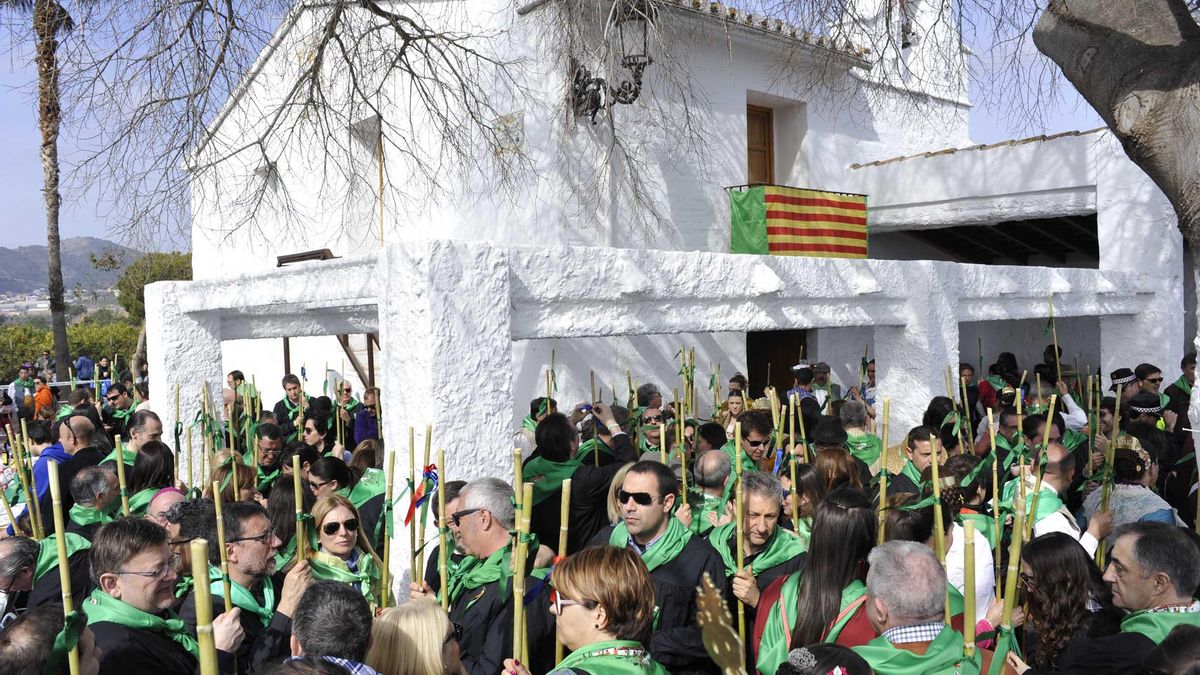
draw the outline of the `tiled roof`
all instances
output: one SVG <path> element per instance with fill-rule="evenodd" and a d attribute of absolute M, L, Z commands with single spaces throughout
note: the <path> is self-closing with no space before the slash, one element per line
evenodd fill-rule
<path fill-rule="evenodd" d="M 692 12 L 766 33 L 776 35 L 859 59 L 865 59 L 870 50 L 846 40 L 838 40 L 830 36 L 818 35 L 789 24 L 778 18 L 764 15 L 759 15 L 736 8 L 717 1 L 705 0 L 656 0 L 659 4 Z"/>
<path fill-rule="evenodd" d="M 854 163 L 850 165 L 851 169 L 879 166 L 917 158 L 928 158 L 936 156 L 953 154 L 959 152 L 987 150 L 996 148 L 1017 146 L 1031 143 L 1040 142 L 1066 137 L 1082 136 L 1107 130 L 1107 126 L 1083 131 L 1076 130 L 1049 135 L 1042 135 L 1019 139 L 1014 139 L 988 144 L 982 144 L 958 148 L 948 148 L 922 153 L 895 157 L 864 163 Z"/>

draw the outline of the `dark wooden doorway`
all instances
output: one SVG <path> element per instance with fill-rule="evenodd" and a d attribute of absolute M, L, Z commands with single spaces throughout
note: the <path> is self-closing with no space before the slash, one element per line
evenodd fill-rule
<path fill-rule="evenodd" d="M 747 105 L 747 135 L 748 167 L 747 184 L 774 184 L 774 150 L 773 127 L 773 111 L 769 108 Z"/>
<path fill-rule="evenodd" d="M 748 371 L 746 374 L 750 382 L 751 395 L 757 398 L 763 396 L 764 387 L 769 384 L 774 386 L 781 398 L 786 395 L 786 391 L 792 387 L 791 367 L 798 363 L 802 352 L 807 354 L 807 331 L 803 329 L 749 332 L 746 338 L 746 347 Z M 768 383 L 768 368 L 770 372 Z"/>

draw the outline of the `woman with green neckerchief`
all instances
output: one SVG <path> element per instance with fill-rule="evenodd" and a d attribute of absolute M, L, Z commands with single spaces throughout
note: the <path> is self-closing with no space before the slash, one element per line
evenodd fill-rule
<path fill-rule="evenodd" d="M 174 454 L 168 446 L 160 441 L 148 441 L 141 446 L 137 453 L 132 470 L 129 474 L 127 493 L 129 495 L 130 515 L 143 516 L 153 496 L 161 489 L 172 486 L 174 478 Z"/>
<path fill-rule="evenodd" d="M 344 582 L 357 587 L 373 606 L 378 606 L 381 588 L 380 572 L 382 564 L 362 531 L 358 512 L 349 500 L 339 494 L 329 494 L 317 500 L 312 512 L 313 522 L 317 534 L 318 548 L 309 558 L 313 578 L 319 580 L 331 580 Z"/>
<path fill-rule="evenodd" d="M 651 657 L 646 647 L 650 639 L 655 610 L 653 585 L 645 565 L 631 549 L 594 545 L 559 562 L 554 569 L 550 611 L 556 616 L 556 636 L 571 652 L 551 671 L 551 675 L 666 675 L 667 671 Z M 526 665 L 507 658 L 504 663 L 504 671 L 515 675 L 531 675 Z"/>
<path fill-rule="evenodd" d="M 790 649 L 820 642 L 833 642 L 849 647 L 865 644 L 877 635 L 865 613 L 866 588 L 863 580 L 866 572 L 866 559 L 876 539 L 876 513 L 870 501 L 861 490 L 839 487 L 817 505 L 810 545 L 802 570 L 779 579 L 761 593 L 751 644 L 756 645 L 756 667 L 760 673 L 774 673 L 786 659 Z"/>
<path fill-rule="evenodd" d="M 339 458 L 327 456 L 312 462 L 309 469 L 308 486 L 316 498 L 320 499 L 330 494 L 337 494 L 349 500 L 354 506 L 360 517 L 363 532 L 367 534 L 368 541 L 374 548 L 382 543 L 382 532 L 376 528 L 380 523 L 386 486 L 386 478 L 382 471 L 372 469 L 357 480 L 346 464 Z"/>
<path fill-rule="evenodd" d="M 241 454 L 222 451 L 213 455 L 212 460 L 214 467 L 203 487 L 203 496 L 212 498 L 212 484 L 216 482 L 224 502 L 245 501 L 255 501 L 265 506 L 265 500 L 257 488 L 257 469 L 245 464 Z"/>

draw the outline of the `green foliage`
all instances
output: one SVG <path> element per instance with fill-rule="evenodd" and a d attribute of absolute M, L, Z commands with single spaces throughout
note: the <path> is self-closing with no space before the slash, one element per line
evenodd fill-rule
<path fill-rule="evenodd" d="M 190 253 L 149 253 L 130 264 L 116 283 L 119 302 L 133 320 L 139 322 L 145 319 L 144 294 L 144 286 L 154 282 L 168 280 L 188 280 L 192 279 Z"/>
<path fill-rule="evenodd" d="M 122 363 L 128 363 L 136 349 L 140 326 L 125 320 L 112 322 L 94 320 L 89 317 L 68 327 L 68 342 L 71 346 L 73 358 L 80 354 L 86 354 L 95 360 L 107 355 L 111 360 L 115 355 L 121 355 Z M 0 384 L 6 385 L 15 379 L 20 363 L 35 361 L 43 350 L 53 350 L 53 338 L 48 328 L 27 323 L 0 325 Z"/>

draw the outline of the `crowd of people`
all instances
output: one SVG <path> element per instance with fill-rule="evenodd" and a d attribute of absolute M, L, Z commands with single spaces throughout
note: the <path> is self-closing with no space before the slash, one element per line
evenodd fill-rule
<path fill-rule="evenodd" d="M 513 439 L 533 501 L 498 476 L 438 483 L 435 473 L 389 501 L 375 389 L 356 400 L 351 386 L 338 381 L 333 398 L 309 396 L 294 374 L 282 379 L 283 398 L 268 409 L 238 370 L 227 376 L 225 427 L 200 420 L 208 460 L 181 469 L 179 429 L 171 446 L 158 416 L 117 381 L 101 393 L 81 381 L 54 415 L 28 417 L 22 447 L 32 459 L 29 479 L 10 469 L 4 497 L 14 519 L 0 549 L 0 673 L 67 673 L 67 651 L 78 651 L 80 673 L 199 673 L 199 635 L 211 632 L 221 673 L 351 673 L 362 675 L 712 674 L 742 670 L 763 675 L 967 673 L 1190 673 L 1200 669 L 1200 548 L 1194 452 L 1187 415 L 1197 359 L 1187 356 L 1173 385 L 1150 363 L 1115 371 L 1102 388 L 1068 367 L 1054 347 L 1028 372 L 1005 352 L 978 382 L 973 366 L 961 364 L 953 395 L 930 400 L 922 424 L 889 437 L 886 404 L 875 395 L 875 362 L 864 363 L 861 384 L 840 390 L 825 364 L 797 364 L 791 390 L 753 396 L 745 376 L 734 375 L 716 410 L 700 416 L 685 400 L 668 402 L 652 383 L 636 388 L 623 403 L 590 401 L 563 410 L 551 396 L 536 397 Z M 399 539 L 404 510 L 431 521 L 434 537 L 412 559 L 424 565 L 411 580 L 389 576 L 385 541 Z M 705 583 L 726 603 L 729 621 L 699 623 Z M 206 539 L 209 593 L 197 593 L 191 542 Z M 64 541 L 74 612 L 64 616 L 57 550 Z M 55 532 L 51 475 L 58 476 L 64 532 Z"/>

